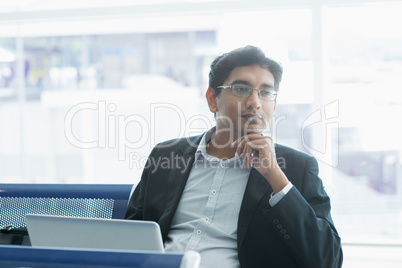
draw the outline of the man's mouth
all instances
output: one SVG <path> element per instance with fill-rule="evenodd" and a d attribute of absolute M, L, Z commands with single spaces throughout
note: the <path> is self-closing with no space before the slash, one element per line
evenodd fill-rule
<path fill-rule="evenodd" d="M 248 119 L 262 119 L 262 116 L 261 116 L 257 114 L 245 114 L 241 116 Z"/>
<path fill-rule="evenodd" d="M 242 117 L 248 121 L 259 121 L 263 119 L 262 116 L 261 116 L 257 114 L 245 114 L 240 117 Z"/>

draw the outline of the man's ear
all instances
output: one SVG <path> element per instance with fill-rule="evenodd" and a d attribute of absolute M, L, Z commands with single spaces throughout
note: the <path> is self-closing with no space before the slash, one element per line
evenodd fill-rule
<path fill-rule="evenodd" d="M 216 113 L 218 111 L 216 98 L 217 98 L 215 94 L 215 90 L 213 88 L 209 87 L 206 93 L 206 97 L 210 111 L 213 113 Z"/>

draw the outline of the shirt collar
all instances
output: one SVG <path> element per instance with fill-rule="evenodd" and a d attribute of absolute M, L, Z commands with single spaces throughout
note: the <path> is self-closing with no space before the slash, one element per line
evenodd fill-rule
<path fill-rule="evenodd" d="M 199 158 L 201 157 L 201 159 L 204 158 L 209 161 L 222 162 L 233 162 L 236 160 L 242 159 L 242 156 L 238 157 L 232 157 L 234 158 L 224 160 L 210 155 L 207 152 L 207 147 L 208 143 L 212 140 L 215 135 L 216 131 L 216 127 L 212 128 L 206 132 L 204 134 L 196 150 L 194 163 L 196 163 Z"/>
<path fill-rule="evenodd" d="M 204 134 L 197 148 L 195 155 L 195 161 L 193 162 L 196 162 L 200 156 L 203 156 L 205 158 L 209 159 L 210 157 L 215 158 L 207 154 L 207 146 L 214 136 L 216 132 L 216 127 L 214 127 L 212 128 L 206 132 Z"/>

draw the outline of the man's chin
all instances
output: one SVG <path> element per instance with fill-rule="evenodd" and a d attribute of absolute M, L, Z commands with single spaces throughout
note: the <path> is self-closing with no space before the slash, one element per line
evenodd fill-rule
<path fill-rule="evenodd" d="M 247 134 L 259 134 L 263 133 L 268 125 L 261 121 L 262 122 L 254 123 L 246 123 L 243 127 L 243 132 Z"/>
<path fill-rule="evenodd" d="M 247 128 L 249 129 L 245 129 L 243 133 L 245 134 L 243 135 L 253 134 L 257 134 L 259 135 L 263 133 L 265 129 L 266 128 Z"/>

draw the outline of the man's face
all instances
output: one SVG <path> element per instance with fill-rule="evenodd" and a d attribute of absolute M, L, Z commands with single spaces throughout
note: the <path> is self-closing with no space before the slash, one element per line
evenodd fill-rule
<path fill-rule="evenodd" d="M 234 96 L 230 88 L 223 89 L 218 97 L 215 96 L 213 89 L 209 89 L 207 93 L 207 97 L 210 110 L 216 114 L 217 132 L 222 131 L 227 132 L 232 131 L 231 135 L 235 138 L 248 134 L 254 133 L 259 134 L 263 132 L 269 125 L 270 120 L 274 113 L 276 105 L 276 101 L 263 100 L 258 95 L 258 93 L 255 89 L 250 96 L 246 97 Z M 274 78 L 271 72 L 259 65 L 250 65 L 248 66 L 242 66 L 234 68 L 223 84 L 223 86 L 238 85 L 245 85 L 256 89 L 269 88 L 274 88 Z"/>

